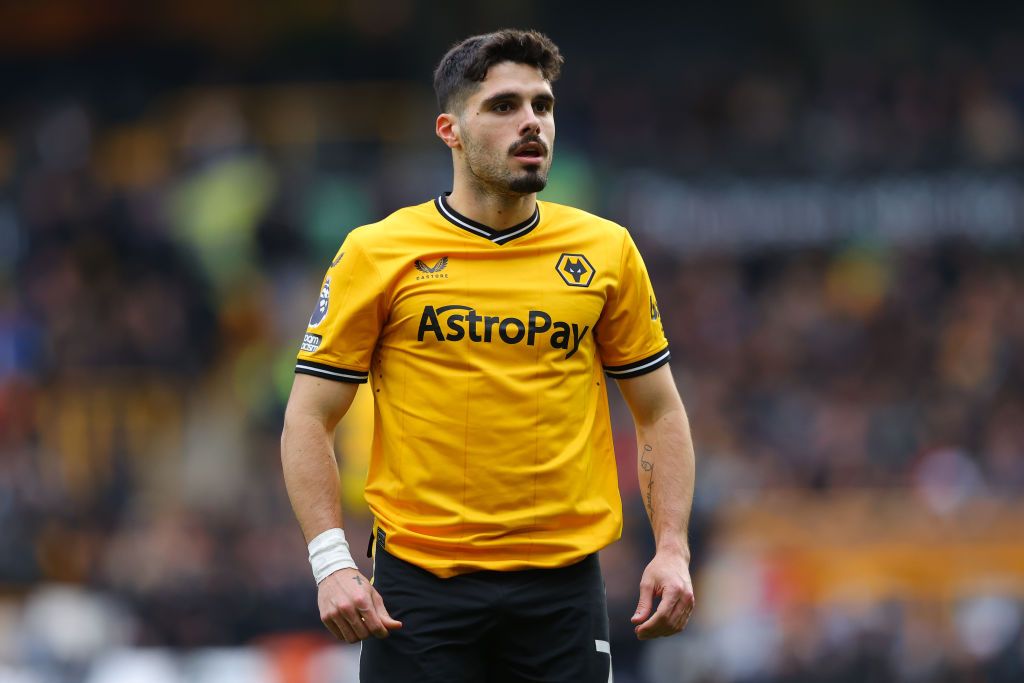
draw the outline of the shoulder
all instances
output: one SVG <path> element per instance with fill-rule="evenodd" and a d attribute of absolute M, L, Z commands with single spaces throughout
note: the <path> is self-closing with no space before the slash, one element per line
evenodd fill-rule
<path fill-rule="evenodd" d="M 417 233 L 424 223 L 434 220 L 436 216 L 433 200 L 424 203 L 399 209 L 377 222 L 360 226 L 350 231 L 346 239 L 347 243 L 368 253 L 372 253 L 393 244 L 396 239 L 406 233 Z"/>
<path fill-rule="evenodd" d="M 618 223 L 574 207 L 545 201 L 538 201 L 540 208 L 542 219 L 578 230 L 582 229 L 602 239 L 612 239 L 623 240 L 628 234 L 627 229 Z"/>

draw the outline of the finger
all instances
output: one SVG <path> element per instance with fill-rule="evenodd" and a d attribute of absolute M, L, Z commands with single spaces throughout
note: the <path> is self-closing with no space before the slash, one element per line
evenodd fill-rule
<path fill-rule="evenodd" d="M 369 633 L 378 638 L 386 638 L 388 634 L 387 628 L 383 625 L 374 603 L 369 596 L 365 598 L 366 607 L 357 606 L 357 611 Z"/>
<path fill-rule="evenodd" d="M 402 623 L 391 616 L 387 610 L 380 595 L 375 589 L 371 589 L 371 595 L 375 611 L 385 628 L 389 630 L 396 630 L 402 628 Z"/>
<path fill-rule="evenodd" d="M 636 611 L 632 617 L 631 622 L 636 625 L 644 622 L 650 614 L 653 602 L 654 592 L 653 584 L 645 578 L 641 581 L 640 588 L 640 594 Z"/>
<path fill-rule="evenodd" d="M 329 619 L 325 620 L 322 620 L 322 622 L 327 629 L 339 640 L 346 640 L 341 630 Z"/>
<path fill-rule="evenodd" d="M 692 610 L 687 610 L 684 614 L 681 622 L 678 627 L 677 632 L 682 630 L 686 628 L 690 619 L 692 614 Z"/>
<path fill-rule="evenodd" d="M 656 614 L 646 622 L 635 629 L 638 640 L 644 640 L 662 637 L 674 634 L 680 630 L 671 623 L 667 614 L 661 615 Z"/>
<path fill-rule="evenodd" d="M 359 640 L 352 629 L 350 625 L 342 615 L 337 616 L 332 621 L 335 626 L 341 633 L 344 640 L 350 644 L 355 643 Z"/>
<path fill-rule="evenodd" d="M 656 615 L 647 622 L 636 629 L 637 636 L 639 640 L 645 640 L 663 637 L 673 635 L 682 630 L 682 624 L 670 621 L 669 615 L 659 616 Z"/>
<path fill-rule="evenodd" d="M 682 630 L 688 620 L 693 608 L 694 602 L 692 592 L 689 592 L 684 589 L 672 610 L 669 616 L 669 622 L 673 627 L 675 633 Z"/>
<path fill-rule="evenodd" d="M 670 634 L 674 632 L 670 618 L 671 613 L 678 603 L 681 593 L 678 589 L 667 588 L 663 594 L 659 605 L 653 616 L 635 629 L 637 635 L 641 640 Z"/>
<path fill-rule="evenodd" d="M 346 611 L 344 616 L 356 636 L 357 640 L 363 640 L 369 637 L 369 632 L 364 621 L 362 614 L 356 611 L 354 605 L 350 611 Z"/>

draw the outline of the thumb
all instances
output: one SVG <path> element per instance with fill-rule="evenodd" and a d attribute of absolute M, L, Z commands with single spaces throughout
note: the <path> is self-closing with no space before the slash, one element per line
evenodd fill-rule
<path fill-rule="evenodd" d="M 648 581 L 642 581 L 640 585 L 640 593 L 637 608 L 630 621 L 634 624 L 639 624 L 645 621 L 651 613 L 653 602 L 653 587 Z"/>
<path fill-rule="evenodd" d="M 391 617 L 383 603 L 382 599 L 378 592 L 374 589 L 372 599 L 377 614 L 385 628 L 389 630 L 394 630 L 402 628 L 403 623 Z"/>

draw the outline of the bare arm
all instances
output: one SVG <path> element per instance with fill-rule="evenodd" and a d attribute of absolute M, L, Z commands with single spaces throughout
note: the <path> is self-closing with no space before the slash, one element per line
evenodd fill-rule
<path fill-rule="evenodd" d="M 668 365 L 647 374 L 619 382 L 620 389 L 633 415 L 637 433 L 638 455 L 638 475 L 641 492 L 656 540 L 656 556 L 644 571 L 638 608 L 633 618 L 638 637 L 644 639 L 676 633 L 684 627 L 695 602 L 689 571 L 690 552 L 687 537 L 687 531 L 694 490 L 695 460 L 687 417 Z M 657 610 L 651 617 L 654 596 L 662 598 Z"/>
<path fill-rule="evenodd" d="M 333 431 L 349 408 L 359 385 L 350 383 L 325 380 L 297 373 L 286 410 L 281 445 L 282 462 L 286 487 L 295 514 L 307 543 L 326 529 L 342 527 L 342 513 L 340 505 L 338 467 L 333 448 Z"/>
<path fill-rule="evenodd" d="M 286 487 L 295 514 L 307 543 L 324 531 L 342 526 L 338 468 L 333 449 L 333 434 L 335 428 L 351 404 L 359 385 L 320 379 L 299 373 L 295 378 L 285 415 L 281 444 L 282 462 Z M 323 623 L 337 637 L 351 643 L 364 639 L 371 634 L 377 637 L 387 637 L 388 631 L 401 627 L 401 623 L 391 618 L 384 607 L 381 597 L 366 578 L 355 569 L 341 569 L 321 581 L 318 588 L 318 602 Z"/>

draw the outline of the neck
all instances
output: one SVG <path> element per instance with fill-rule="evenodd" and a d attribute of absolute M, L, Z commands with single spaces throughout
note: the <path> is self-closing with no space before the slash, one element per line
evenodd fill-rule
<path fill-rule="evenodd" d="M 462 182 L 456 177 L 453 190 L 446 200 L 454 210 L 471 219 L 497 230 L 503 230 L 523 222 L 532 216 L 536 207 L 536 193 L 524 194 L 506 193 L 498 193 L 467 182 Z"/>

